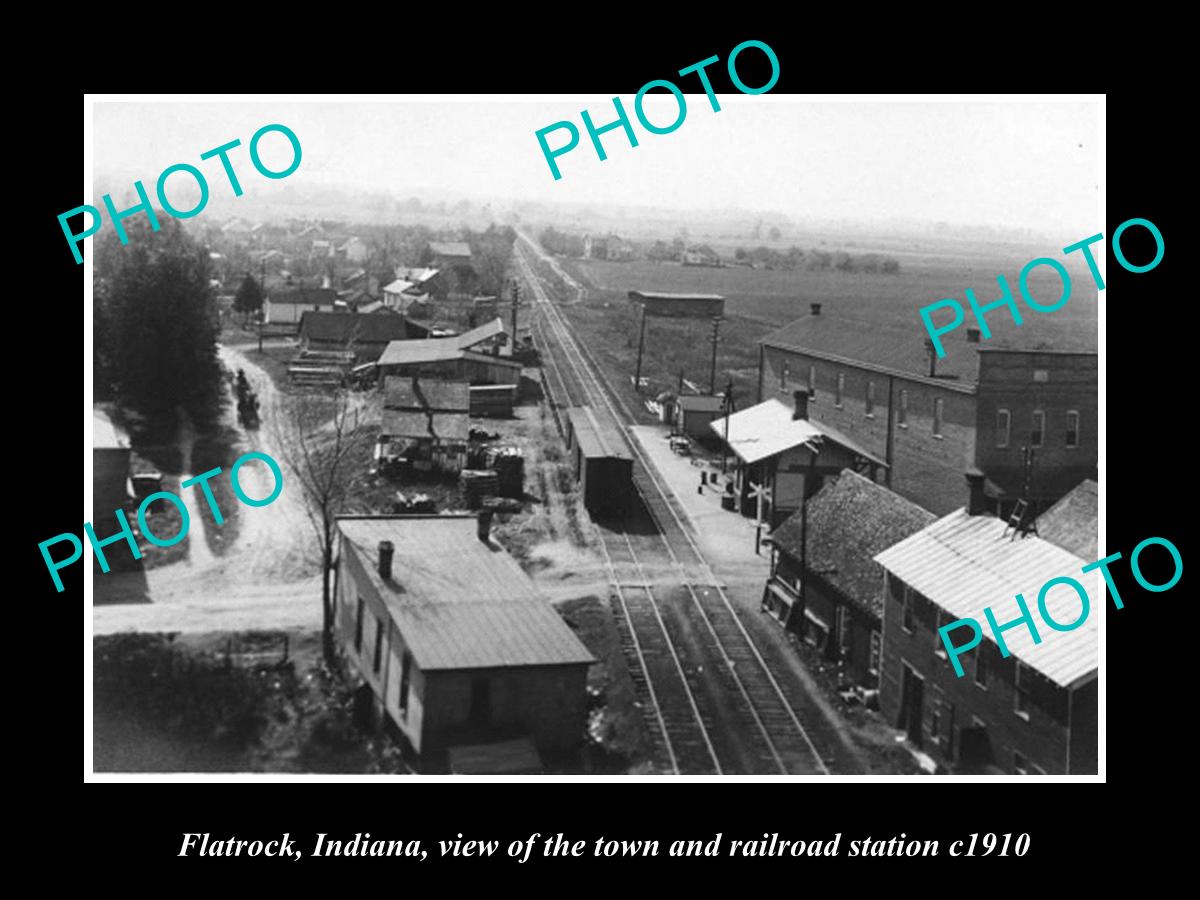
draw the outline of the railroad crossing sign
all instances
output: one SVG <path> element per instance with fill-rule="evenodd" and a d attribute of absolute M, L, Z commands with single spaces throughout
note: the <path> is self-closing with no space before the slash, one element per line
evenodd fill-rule
<path fill-rule="evenodd" d="M 772 491 L 770 487 L 765 485 L 760 485 L 751 481 L 749 495 L 756 499 L 756 517 L 758 525 L 761 526 L 763 519 L 763 508 L 764 502 L 771 503 L 772 495 Z"/>

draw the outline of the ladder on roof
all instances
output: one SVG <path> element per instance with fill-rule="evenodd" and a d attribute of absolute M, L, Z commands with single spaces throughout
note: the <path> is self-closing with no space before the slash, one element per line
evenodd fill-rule
<path fill-rule="evenodd" d="M 1030 516 L 1033 503 L 1029 498 L 1031 493 L 1033 474 L 1033 448 L 1023 448 L 1024 475 L 1021 495 L 1015 504 L 1007 521 L 1002 537 L 1007 535 L 1012 528 L 1012 541 L 1019 535 L 1032 534 L 1037 535 L 1036 517 Z"/>

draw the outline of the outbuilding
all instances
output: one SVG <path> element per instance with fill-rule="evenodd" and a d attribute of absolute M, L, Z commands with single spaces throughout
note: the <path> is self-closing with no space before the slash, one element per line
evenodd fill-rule
<path fill-rule="evenodd" d="M 674 418 L 673 425 L 675 433 L 696 439 L 710 439 L 712 434 L 708 423 L 724 418 L 725 411 L 725 398 L 721 396 L 693 395 L 679 396 L 672 404 Z"/>
<path fill-rule="evenodd" d="M 335 587 L 337 631 L 348 661 L 363 681 L 362 691 L 398 730 L 423 771 L 446 771 L 454 748 L 528 740 L 543 759 L 568 758 L 577 753 L 586 733 L 588 667 L 596 660 L 515 561 L 490 534 L 490 512 L 479 515 L 338 517 L 339 548 Z"/>

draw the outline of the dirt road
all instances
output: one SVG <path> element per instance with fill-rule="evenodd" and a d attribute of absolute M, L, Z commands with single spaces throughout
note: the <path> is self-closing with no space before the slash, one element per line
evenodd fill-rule
<path fill-rule="evenodd" d="M 267 374 L 236 347 L 222 347 L 221 361 L 233 369 L 242 368 L 260 401 L 261 428 L 249 431 L 239 428 L 241 451 L 262 451 L 278 462 L 283 473 L 283 490 L 275 501 L 264 507 L 240 506 L 238 541 L 221 557 L 209 553 L 204 537 L 203 496 L 191 488 L 182 492 L 190 514 L 191 559 L 184 563 L 129 573 L 94 574 L 93 624 L 96 635 L 125 630 L 189 632 L 262 628 L 303 628 L 320 626 L 320 585 L 317 547 L 301 485 L 278 444 L 283 401 Z M 250 497 L 266 497 L 274 486 L 269 468 L 258 460 L 243 465 L 238 481 Z M 185 425 L 178 438 L 188 468 L 194 433 Z M 227 470 L 215 477 L 229 478 Z"/>

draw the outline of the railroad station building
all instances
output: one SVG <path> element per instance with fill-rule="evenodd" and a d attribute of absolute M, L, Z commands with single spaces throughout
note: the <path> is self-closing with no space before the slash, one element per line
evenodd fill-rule
<path fill-rule="evenodd" d="M 906 731 L 909 743 L 954 772 L 1005 774 L 1096 774 L 1098 764 L 1098 622 L 1103 610 L 1095 598 L 1102 596 L 1080 573 L 1087 561 L 1035 535 L 1015 532 L 1004 521 L 986 513 L 982 475 L 971 478 L 970 505 L 945 516 L 873 557 L 886 570 L 879 705 L 888 722 Z M 1014 596 L 1021 593 L 1034 617 L 1039 617 L 1037 596 L 1044 583 L 1068 575 L 1091 587 L 1092 608 L 1085 622 L 1070 632 L 1053 631 L 1037 619 L 1041 642 L 1036 644 L 1024 623 L 1002 633 L 1010 655 L 1004 658 L 982 611 L 988 606 L 1002 625 L 1021 614 Z M 957 677 L 937 628 L 962 618 L 977 619 L 984 634 L 978 646 L 958 657 L 965 675 Z M 1047 595 L 1047 607 L 1058 622 L 1068 623 L 1078 619 L 1080 600 L 1069 586 L 1059 585 Z M 966 639 L 951 632 L 957 645 Z"/>
<path fill-rule="evenodd" d="M 339 553 L 335 573 L 336 627 L 346 659 L 362 681 L 360 690 L 399 732 L 423 771 L 446 771 L 455 748 L 470 748 L 473 771 L 501 772 L 513 756 L 514 741 L 534 750 L 543 761 L 576 754 L 586 733 L 587 671 L 594 657 L 490 532 L 490 513 L 480 515 L 346 516 L 337 518 Z M 521 753 L 523 771 L 528 769 L 527 753 Z"/>
<path fill-rule="evenodd" d="M 758 399 L 791 395 L 799 387 L 810 391 L 809 418 L 835 428 L 888 465 L 881 471 L 891 489 L 937 514 L 945 514 L 967 503 L 963 473 L 973 467 L 985 473 L 989 507 L 1005 516 L 1027 488 L 1036 516 L 1082 480 L 1098 476 L 1098 372 L 1095 334 L 1073 323 L 1055 324 L 1052 317 L 1030 320 L 1001 334 L 998 315 L 994 338 L 983 343 L 978 328 L 960 329 L 943 336 L 947 357 L 937 358 L 918 323 L 902 325 L 829 314 L 814 302 L 808 315 L 777 330 L 760 341 Z M 1033 453 L 1027 468 L 1025 447 Z"/>

